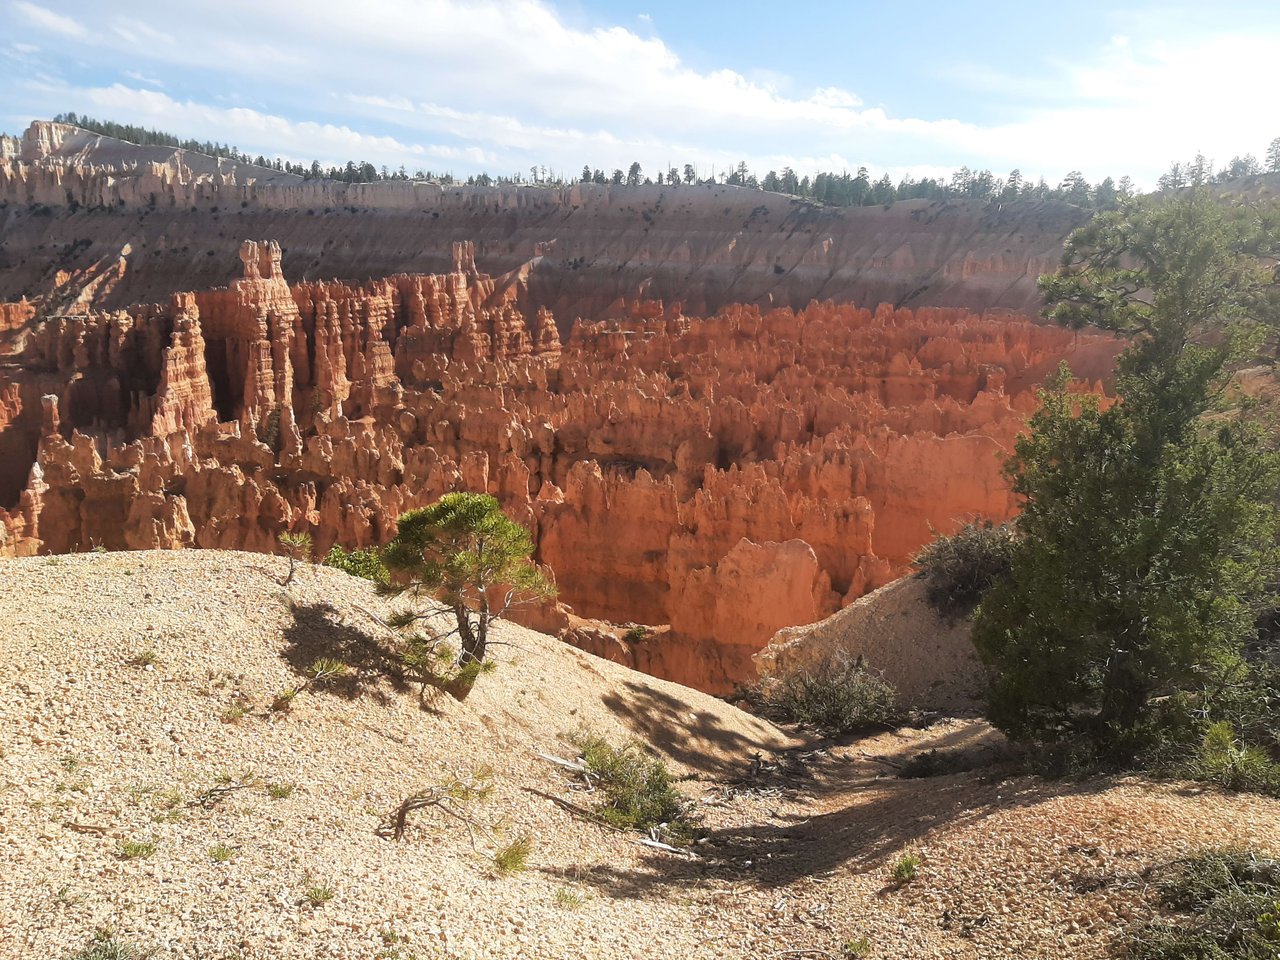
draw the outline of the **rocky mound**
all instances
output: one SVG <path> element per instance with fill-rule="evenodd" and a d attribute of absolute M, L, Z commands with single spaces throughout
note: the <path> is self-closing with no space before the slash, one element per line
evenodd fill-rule
<path fill-rule="evenodd" d="M 533 260 L 530 308 L 547 307 L 562 319 L 562 336 L 576 316 L 596 317 L 611 304 L 643 298 L 682 301 L 691 313 L 708 315 L 731 303 L 801 308 L 814 298 L 911 307 L 938 306 L 1035 312 L 1039 301 L 1034 280 L 1056 266 L 1064 237 L 1089 215 L 1066 203 L 900 202 L 886 208 L 829 209 L 793 198 L 730 186 L 445 187 L 434 183 L 392 181 L 364 184 L 312 181 L 164 147 L 140 147 L 59 124 L 37 122 L 0 152 L 0 300 L 79 295 L 87 278 L 109 272 L 113 279 L 88 291 L 92 305 L 114 308 L 137 302 L 164 301 L 173 293 L 228 283 L 238 241 L 245 236 L 270 236 L 281 242 L 296 277 L 373 279 L 401 272 L 447 271 L 454 239 L 471 239 L 483 261 L 504 273 Z"/>
<path fill-rule="evenodd" d="M 901 578 L 857 600 L 849 606 L 817 623 L 780 629 L 767 646 L 753 657 L 761 676 L 774 677 L 816 668 L 835 655 L 861 659 L 895 686 L 904 705 L 944 711 L 951 715 L 973 712 L 979 702 L 986 678 L 972 644 L 970 622 L 965 618 L 951 620 L 939 614 L 926 600 L 926 581 L 916 576 Z"/>
<path fill-rule="evenodd" d="M 461 704 L 446 700 L 424 710 L 415 690 L 399 689 L 379 668 L 381 602 L 365 584 L 330 569 L 305 568 L 286 592 L 283 560 L 257 555 L 193 550 L 0 560 L 0 732 L 4 744 L 0 808 L 0 958 L 68 957 L 101 929 L 158 957 L 337 958 L 578 958 L 834 956 L 863 936 L 885 960 L 1101 957 L 1118 929 L 1151 914 L 1141 870 L 1201 845 L 1234 842 L 1275 849 L 1280 802 L 1237 796 L 1202 796 L 1134 780 L 1052 784 L 985 771 L 920 780 L 895 780 L 892 765 L 931 745 L 983 753 L 991 735 L 973 723 L 894 733 L 812 753 L 778 753 L 789 741 L 768 725 L 696 692 L 644 677 L 512 625 L 500 630 L 499 667 Z M 582 806 L 592 795 L 569 789 L 565 773 L 533 753 L 568 753 L 558 735 L 581 727 L 648 740 L 689 778 L 680 788 L 697 802 L 705 837 L 688 857 L 645 848 L 631 836 L 583 822 L 547 795 Z M 527 870 L 504 876 L 493 870 L 491 840 L 430 809 L 416 812 L 400 842 L 377 836 L 385 815 L 406 795 L 485 764 L 494 770 L 494 796 L 465 809 L 507 838 L 525 832 L 535 841 Z M 280 714 L 265 707 L 320 656 L 338 657 L 356 669 L 347 679 L 307 688 Z M 923 860 L 916 880 L 901 888 L 888 883 L 888 871 L 908 851 Z"/>

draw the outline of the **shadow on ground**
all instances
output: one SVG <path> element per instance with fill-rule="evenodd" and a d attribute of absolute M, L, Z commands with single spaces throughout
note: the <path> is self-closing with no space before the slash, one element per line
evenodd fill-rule
<path fill-rule="evenodd" d="M 607 896 L 620 899 L 642 899 L 665 896 L 671 888 L 689 887 L 712 878 L 766 888 L 782 887 L 807 877 L 820 877 L 842 869 L 858 873 L 883 869 L 937 827 L 964 827 L 1016 808 L 1033 806 L 1061 797 L 1101 792 L 1113 785 L 1106 777 L 1077 782 L 1049 781 L 1023 776 L 1012 780 L 994 776 L 983 778 L 971 774 L 911 780 L 869 775 L 852 780 L 819 776 L 808 791 L 844 805 L 815 816 L 768 811 L 768 804 L 755 804 L 765 821 L 711 830 L 695 847 L 700 859 L 655 852 L 636 868 L 626 869 L 604 864 L 583 869 L 577 878 Z"/>
<path fill-rule="evenodd" d="M 416 687 L 405 677 L 399 658 L 390 645 L 380 641 L 363 628 L 347 622 L 336 608 L 326 603 L 296 605 L 293 609 L 294 620 L 284 631 L 285 646 L 282 656 L 299 676 L 309 676 L 312 665 L 321 658 L 334 658 L 351 668 L 345 676 L 325 681 L 319 689 L 351 699 L 370 697 L 383 704 L 389 700 L 384 683 L 388 682 L 396 692 L 416 692 Z"/>
<path fill-rule="evenodd" d="M 671 759 L 696 770 L 713 771 L 719 775 L 741 772 L 760 748 L 759 741 L 744 732 L 725 726 L 717 715 L 708 711 L 691 710 L 687 701 L 634 681 L 623 681 L 624 692 L 611 692 L 600 697 L 601 703 L 634 730 L 641 741 L 655 748 Z"/>

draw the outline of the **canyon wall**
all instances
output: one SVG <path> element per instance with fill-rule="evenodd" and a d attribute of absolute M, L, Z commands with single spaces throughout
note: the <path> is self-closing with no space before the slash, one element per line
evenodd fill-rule
<path fill-rule="evenodd" d="M 319 551 L 385 542 L 401 512 L 458 489 L 489 491 L 536 536 L 537 557 L 559 583 L 559 604 L 527 613 L 531 621 L 597 653 L 720 694 L 754 674 L 750 658 L 782 627 L 819 620 L 899 574 L 931 532 L 976 514 L 1003 521 L 1017 508 L 1000 474 L 1001 459 L 1035 405 L 1034 385 L 1066 358 L 1087 389 L 1100 389 L 1119 345 L 1111 338 L 1034 324 L 1022 317 L 949 308 L 864 308 L 817 301 L 799 310 L 734 304 L 698 320 L 677 304 L 646 300 L 608 307 L 564 336 L 550 310 L 531 306 L 527 265 L 496 278 L 478 271 L 473 243 L 452 243 L 446 273 L 393 275 L 360 283 L 285 280 L 279 243 L 240 243 L 238 277 L 226 287 L 170 294 L 163 302 L 101 310 L 80 299 L 68 313 L 20 300 L 0 310 L 0 553 L 207 546 L 272 552 L 282 531 L 309 531 Z"/>
<path fill-rule="evenodd" d="M 460 236 L 472 240 L 482 261 L 500 273 L 527 267 L 524 309 L 552 309 L 566 338 L 576 317 L 595 319 L 639 299 L 681 300 L 689 314 L 709 315 L 732 303 L 801 309 L 814 299 L 916 307 L 941 306 L 1034 313 L 1038 306 L 1035 277 L 1056 267 L 1065 235 L 1087 220 L 1087 212 L 1059 201 L 994 205 L 971 201 L 903 201 L 884 208 L 827 208 L 804 200 L 733 186 L 618 186 L 606 185 L 470 187 L 406 181 L 350 184 L 301 178 L 166 147 L 138 147 L 59 124 L 37 122 L 0 157 L 0 300 L 37 299 L 112 309 L 230 282 L 237 244 L 244 236 L 271 236 L 279 241 L 292 277 L 307 280 L 334 278 L 372 279 L 402 273 L 436 273 L 450 270 L 451 242 Z"/>

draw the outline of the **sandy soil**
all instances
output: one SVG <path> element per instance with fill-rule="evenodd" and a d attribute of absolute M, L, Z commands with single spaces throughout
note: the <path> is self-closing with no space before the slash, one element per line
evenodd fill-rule
<path fill-rule="evenodd" d="M 1280 802 L 1131 779 L 1060 783 L 998 776 L 995 767 L 925 780 L 896 780 L 892 764 L 925 747 L 968 745 L 978 756 L 998 739 L 974 720 L 890 733 L 809 754 L 781 731 L 716 699 L 617 667 L 519 627 L 503 625 L 498 666 L 464 703 L 438 702 L 430 710 L 380 668 L 385 637 L 372 618 L 388 608 L 365 584 L 331 569 L 305 568 L 286 592 L 283 560 L 257 555 L 196 551 L 35 558 L 0 562 L 0 957 L 71 957 L 100 926 L 164 958 L 416 958 L 838 957 L 845 942 L 867 936 L 876 958 L 1101 957 L 1117 929 L 1146 915 L 1141 869 L 1214 842 L 1280 845 Z M 695 859 L 666 854 L 581 820 L 534 790 L 582 804 L 563 772 L 534 753 L 573 754 L 562 738 L 581 728 L 650 742 L 672 762 L 708 831 Z M 495 832 L 471 840 L 457 823 L 425 809 L 399 842 L 376 835 L 387 813 L 409 794 L 483 765 L 494 768 L 494 795 L 466 809 Z M 267 710 L 273 696 L 326 654 L 360 667 L 343 681 L 299 693 L 287 714 Z M 535 840 L 528 869 L 501 876 L 488 858 L 500 843 L 524 832 Z M 919 877 L 901 888 L 888 883 L 888 871 L 905 852 L 921 857 Z M 124 859 L 124 841 L 154 842 L 151 856 Z M 198 803 L 214 787 L 239 785 L 215 803 Z M 305 893 L 323 886 L 334 896 L 314 906 Z M 209 852 L 220 843 L 234 852 L 222 863 Z M 293 789 L 273 798 L 268 785 Z"/>

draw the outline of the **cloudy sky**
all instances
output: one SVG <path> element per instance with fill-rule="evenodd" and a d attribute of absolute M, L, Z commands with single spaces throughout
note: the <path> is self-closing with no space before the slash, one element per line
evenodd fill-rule
<path fill-rule="evenodd" d="M 457 174 L 523 172 L 535 163 L 571 175 L 587 164 L 607 171 L 639 161 L 647 173 L 693 162 L 703 174 L 743 161 L 760 173 L 790 165 L 801 173 L 869 167 L 874 174 L 942 174 L 964 165 L 1057 180 L 1074 168 L 1093 180 L 1127 174 L 1147 186 L 1173 161 L 1202 152 L 1220 163 L 1245 152 L 1261 156 L 1280 131 L 1275 65 L 1280 59 L 1280 4 L 1273 0 L 1138 4 L 1085 0 L 1069 3 L 835 0 L 783 3 L 627 0 L 221 0 L 211 3 L 0 0 L 0 130 L 16 134 L 34 119 L 69 110 L 304 162 L 341 163 L 349 159 Z"/>

